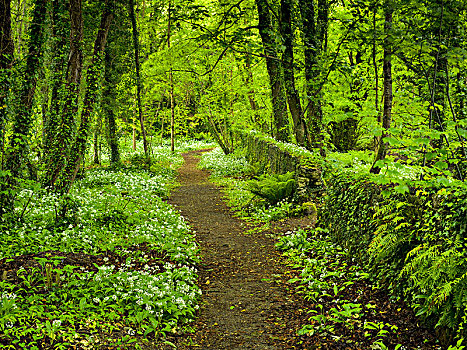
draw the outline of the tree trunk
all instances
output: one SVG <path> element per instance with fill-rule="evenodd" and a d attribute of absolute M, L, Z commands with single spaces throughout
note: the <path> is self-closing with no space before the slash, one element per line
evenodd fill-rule
<path fill-rule="evenodd" d="M 307 95 L 307 110 L 308 138 L 309 147 L 321 147 L 322 117 L 322 113 L 320 96 L 315 96 L 319 86 L 321 73 L 321 69 L 318 64 L 318 58 L 321 53 L 322 49 L 325 45 L 320 41 L 327 37 L 327 22 L 323 23 L 321 21 L 327 21 L 327 10 L 321 9 L 318 10 L 318 23 L 315 22 L 315 7 L 314 0 L 299 0 L 299 5 L 301 14 L 303 38 L 305 46 L 304 52 L 306 89 Z M 326 1 L 319 2 L 327 5 Z"/>
<path fill-rule="evenodd" d="M 102 68 L 102 60 L 109 30 L 114 15 L 111 11 L 114 0 L 106 0 L 105 7 L 102 15 L 101 22 L 94 45 L 94 50 L 92 59 L 88 68 L 86 80 L 86 90 L 80 124 L 78 129 L 76 138 L 72 146 L 69 159 L 64 170 L 60 174 L 57 180 L 57 189 L 59 193 L 64 194 L 68 193 L 74 181 L 79 168 L 80 164 L 84 157 L 89 130 L 90 119 L 98 93 L 100 72 Z"/>
<path fill-rule="evenodd" d="M 284 73 L 284 80 L 288 104 L 294 126 L 294 132 L 297 144 L 304 147 L 306 144 L 306 137 L 305 124 L 303 118 L 303 113 L 299 96 L 295 86 L 294 66 L 293 43 L 292 20 L 292 4 L 291 0 L 281 0 L 281 32 L 285 48 L 283 54 L 282 58 Z"/>
<path fill-rule="evenodd" d="M 390 128 L 392 116 L 392 102 L 393 98 L 392 77 L 392 48 L 390 36 L 392 27 L 393 11 L 391 0 L 386 0 L 384 9 L 385 15 L 385 20 L 384 29 L 385 33 L 384 46 L 383 71 L 384 76 L 383 89 L 384 102 L 383 103 L 383 116 L 382 125 L 384 130 L 381 138 L 380 138 L 378 150 L 375 159 L 375 161 L 370 170 L 371 173 L 378 174 L 381 169 L 376 163 L 377 161 L 385 159 L 389 147 L 388 143 L 384 141 L 384 137 L 388 136 L 387 130 Z"/>
<path fill-rule="evenodd" d="M 97 118 L 93 138 L 93 148 L 94 154 L 93 159 L 93 163 L 99 165 L 100 163 L 100 147 L 99 136 L 101 132 L 101 127 L 102 121 L 101 123 L 101 118 L 98 114 Z"/>
<path fill-rule="evenodd" d="M 50 161 L 49 157 L 52 150 L 52 144 L 58 132 L 61 103 L 61 96 L 58 95 L 64 92 L 62 90 L 64 65 L 69 55 L 66 40 L 66 35 L 70 30 L 68 19 L 68 5 L 63 1 L 57 0 L 53 0 L 52 5 L 52 28 L 51 30 L 52 34 L 50 46 L 50 50 L 53 54 L 50 61 L 51 74 L 50 83 L 51 96 L 49 108 L 47 110 L 43 130 L 43 141 L 44 157 L 43 161 L 46 169 L 48 168 Z"/>
<path fill-rule="evenodd" d="M 3 165 L 5 146 L 5 133 L 4 133 L 6 122 L 8 118 L 7 109 L 7 102 L 9 90 L 9 83 L 10 69 L 12 65 L 14 54 L 14 44 L 11 35 L 11 13 L 10 0 L 0 0 L 0 83 L 0 151 L 1 157 L 0 170 L 3 170 L 4 164 Z M 8 201 L 9 195 L 3 192 L 8 189 L 4 187 L 2 178 L 0 176 L 0 192 L 4 194 L 0 194 L 0 218 L 7 210 L 11 209 L 11 205 L 7 206 L 3 205 Z"/>
<path fill-rule="evenodd" d="M 379 125 L 382 122 L 381 117 L 379 110 L 379 78 L 378 67 L 376 59 L 377 52 L 376 37 L 376 24 L 377 6 L 375 3 L 373 11 L 373 31 L 372 54 L 372 59 L 375 78 L 375 110 L 377 114 L 377 121 Z M 379 142 L 379 137 L 375 136 L 374 139 L 375 150 L 377 153 Z"/>
<path fill-rule="evenodd" d="M 10 0 L 0 0 L 0 76 L 0 151 L 2 155 L 2 159 L 3 161 L 4 143 L 4 130 L 7 118 L 7 110 L 4 106 L 6 107 L 9 88 L 8 80 L 10 75 L 10 69 L 12 65 L 14 54 L 14 44 L 11 35 L 11 13 Z M 3 169 L 3 164 L 1 164 L 0 169 Z"/>
<path fill-rule="evenodd" d="M 117 130 L 115 118 L 114 107 L 113 103 L 116 99 L 116 95 L 114 86 L 113 73 L 112 58 L 110 50 L 106 50 L 105 55 L 105 66 L 104 83 L 103 104 L 103 108 L 106 119 L 107 124 L 108 136 L 108 140 L 110 151 L 110 165 L 114 166 L 120 163 L 120 156 L 118 140 L 117 135 Z"/>
<path fill-rule="evenodd" d="M 28 55 L 26 59 L 26 66 L 22 75 L 24 81 L 19 90 L 15 94 L 18 100 L 17 102 L 18 106 L 14 113 L 12 133 L 10 139 L 9 147 L 6 153 L 6 162 L 5 166 L 9 173 L 4 180 L 4 184 L 0 196 L 0 207 L 3 207 L 5 211 L 9 211 L 13 209 L 13 197 L 11 193 L 5 193 L 13 189 L 20 174 L 21 162 L 25 156 L 28 145 L 28 141 L 33 120 L 32 105 L 36 87 L 38 72 L 42 59 L 42 45 L 44 40 L 43 29 L 43 24 L 46 18 L 46 0 L 35 0 L 32 16 L 32 21 L 29 28 L 29 36 Z"/>
<path fill-rule="evenodd" d="M 272 96 L 273 118 L 273 133 L 277 140 L 284 141 L 289 141 L 287 108 L 285 95 L 281 75 L 281 63 L 278 58 L 271 20 L 267 0 L 255 0 L 258 13 L 258 27 L 262 42 L 269 79 Z"/>
<path fill-rule="evenodd" d="M 328 26 L 329 16 L 329 0 L 318 0 L 318 6 L 317 29 L 317 36 L 319 47 L 320 52 L 325 52 L 327 49 Z"/>
<path fill-rule="evenodd" d="M 79 88 L 81 81 L 83 58 L 82 46 L 83 36 L 83 28 L 82 5 L 81 0 L 69 0 L 70 34 L 70 48 L 67 56 L 66 77 L 66 82 L 64 87 L 61 77 L 61 66 L 56 67 L 54 88 L 59 90 L 56 97 L 58 101 L 52 101 L 53 110 L 50 115 L 51 120 L 48 124 L 47 133 L 52 140 L 45 162 L 46 171 L 44 175 L 42 183 L 47 186 L 53 186 L 53 185 L 66 164 L 70 156 L 69 152 L 73 141 L 73 133 L 75 122 L 75 116 L 78 111 L 78 104 Z M 59 43 L 59 46 L 64 38 L 67 27 L 63 13 L 66 8 L 60 0 L 54 0 L 54 24 Z M 62 56 L 64 53 L 60 47 L 56 47 L 58 51 Z"/>
<path fill-rule="evenodd" d="M 169 71 L 169 81 L 170 87 L 169 91 L 170 97 L 170 104 L 171 114 L 170 125 L 171 147 L 171 151 L 174 152 L 175 150 L 175 133 L 174 129 L 175 119 L 175 115 L 174 92 L 174 86 L 173 75 L 172 64 Z M 171 10 L 172 12 L 171 6 L 172 4 L 170 0 L 169 4 L 168 13 L 167 42 L 167 46 L 169 51 L 171 46 Z"/>
<path fill-rule="evenodd" d="M 149 155 L 147 141 L 146 132 L 144 124 L 142 109 L 141 96 L 142 85 L 141 78 L 140 69 L 139 46 L 139 36 L 134 9 L 134 0 L 129 0 L 129 13 L 130 19 L 132 26 L 132 31 L 134 50 L 134 55 L 136 74 L 137 100 L 138 115 L 140 124 L 143 141 L 143 145 L 146 159 L 150 160 L 149 159 Z"/>
<path fill-rule="evenodd" d="M 259 120 L 258 105 L 255 99 L 255 90 L 253 86 L 253 75 L 251 67 L 251 58 L 249 54 L 248 53 L 245 57 L 245 66 L 247 75 L 245 81 L 245 83 L 248 88 L 247 95 L 251 109 L 253 112 L 254 118 L 252 118 L 252 123 L 257 124 Z"/>

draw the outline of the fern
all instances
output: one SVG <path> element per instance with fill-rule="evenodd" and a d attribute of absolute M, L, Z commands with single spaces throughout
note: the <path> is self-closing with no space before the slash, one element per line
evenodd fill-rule
<path fill-rule="evenodd" d="M 295 181 L 293 172 L 289 172 L 281 175 L 264 175 L 260 176 L 258 180 L 252 180 L 248 181 L 248 190 L 254 194 L 266 200 L 271 204 L 275 204 L 284 199 L 291 197 L 295 189 Z"/>

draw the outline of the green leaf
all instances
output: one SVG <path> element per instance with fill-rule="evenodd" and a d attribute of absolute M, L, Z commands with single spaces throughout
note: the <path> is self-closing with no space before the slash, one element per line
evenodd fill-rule
<path fill-rule="evenodd" d="M 394 189 L 397 193 L 404 194 L 409 192 L 409 187 L 405 184 L 401 184 L 397 185 Z"/>
<path fill-rule="evenodd" d="M 439 169 L 444 170 L 448 168 L 448 164 L 445 162 L 443 161 L 439 161 L 435 163 L 434 166 Z"/>

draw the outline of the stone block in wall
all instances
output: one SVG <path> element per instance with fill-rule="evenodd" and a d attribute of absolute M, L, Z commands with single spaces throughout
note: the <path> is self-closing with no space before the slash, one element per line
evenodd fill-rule
<path fill-rule="evenodd" d="M 304 166 L 303 165 L 298 167 L 296 174 L 297 187 L 296 191 L 296 195 L 300 201 L 304 201 L 321 196 L 324 192 L 324 184 L 322 180 L 322 173 L 320 168 L 316 167 Z"/>

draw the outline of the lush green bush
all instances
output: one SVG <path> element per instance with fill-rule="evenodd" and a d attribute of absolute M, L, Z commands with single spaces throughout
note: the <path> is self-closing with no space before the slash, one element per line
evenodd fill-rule
<path fill-rule="evenodd" d="M 448 333 L 461 332 L 466 320 L 467 288 L 466 230 L 467 226 L 467 190 L 462 187 L 447 188 L 433 183 L 420 184 L 404 193 L 390 191 L 391 185 L 380 186 L 366 178 L 357 178 L 346 175 L 339 175 L 328 180 L 328 190 L 321 213 L 320 223 L 329 233 L 334 240 L 347 247 L 363 260 L 369 263 L 375 276 L 394 292 L 405 297 L 420 316 L 433 325 L 450 330 Z"/>
<path fill-rule="evenodd" d="M 220 148 L 217 148 L 212 151 L 204 154 L 201 159 L 199 163 L 199 168 L 210 170 L 213 177 L 217 178 L 221 177 L 230 176 L 238 176 L 245 173 L 249 171 L 250 167 L 249 163 L 245 158 L 234 153 L 227 155 L 226 156 Z"/>
<path fill-rule="evenodd" d="M 269 203 L 265 199 L 256 197 L 251 191 L 251 185 L 248 179 L 251 177 L 251 173 L 255 172 L 253 168 L 246 160 L 240 150 L 232 154 L 226 156 L 220 149 L 216 149 L 211 152 L 204 153 L 198 166 L 210 170 L 216 182 L 224 186 L 228 205 L 237 212 L 240 217 L 255 222 L 266 223 L 272 221 L 279 220 L 291 215 L 294 211 L 294 205 L 285 199 L 281 199 L 273 204 Z M 287 181 L 283 181 L 280 190 L 283 194 L 287 194 L 286 186 L 291 186 L 293 182 L 289 173 Z M 265 178 L 271 178 L 266 175 Z M 283 195 L 278 196 L 283 198 Z"/>

